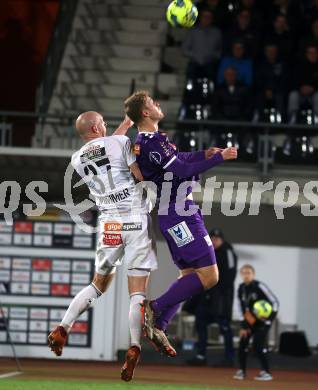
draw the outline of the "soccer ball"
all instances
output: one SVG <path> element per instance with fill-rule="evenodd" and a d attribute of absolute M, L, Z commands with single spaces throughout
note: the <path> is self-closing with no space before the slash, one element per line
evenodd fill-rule
<path fill-rule="evenodd" d="M 175 0 L 170 3 L 167 9 L 166 14 L 167 19 L 170 25 L 174 27 L 182 27 L 189 28 L 193 26 L 196 20 L 198 15 L 198 11 L 196 6 L 189 0 Z"/>
<path fill-rule="evenodd" d="M 257 319 L 261 320 L 266 319 L 268 319 L 272 312 L 272 307 L 271 305 L 268 301 L 264 300 L 258 300 L 260 301 L 255 302 L 253 306 L 253 312 Z"/>

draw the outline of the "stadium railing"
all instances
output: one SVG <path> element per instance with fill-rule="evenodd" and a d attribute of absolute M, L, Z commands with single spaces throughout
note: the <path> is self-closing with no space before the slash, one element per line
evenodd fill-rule
<path fill-rule="evenodd" d="M 205 120 L 180 120 L 175 122 L 167 121 L 162 123 L 162 128 L 170 132 L 171 138 L 175 140 L 181 150 L 197 150 L 204 149 L 212 145 L 217 145 L 222 147 L 231 146 L 239 146 L 240 161 L 257 167 L 263 176 L 268 176 L 271 167 L 277 164 L 309 165 L 318 166 L 318 126 L 260 123 Z M 26 112 L 0 111 L 0 146 L 14 146 L 13 134 L 28 126 L 33 134 L 31 146 L 42 148 L 52 148 L 75 149 L 77 145 L 75 141 L 79 140 L 74 130 L 74 120 L 79 112 L 63 114 L 49 114 Z M 111 132 L 123 118 L 106 117 Z M 252 143 L 252 147 L 248 146 L 249 139 Z M 63 143 L 57 143 L 56 140 L 63 140 Z M 136 132 L 131 130 L 131 136 Z"/>
<path fill-rule="evenodd" d="M 312 165 L 318 165 L 318 125 L 303 125 L 296 124 L 292 125 L 280 123 L 281 124 L 262 122 L 241 122 L 210 120 L 200 120 L 185 119 L 178 120 L 175 126 L 176 130 L 175 138 L 178 142 L 178 146 L 190 150 L 202 150 L 212 145 L 216 145 L 222 147 L 235 146 L 239 148 L 239 161 L 258 165 L 263 176 L 268 176 L 271 167 L 275 164 Z"/>

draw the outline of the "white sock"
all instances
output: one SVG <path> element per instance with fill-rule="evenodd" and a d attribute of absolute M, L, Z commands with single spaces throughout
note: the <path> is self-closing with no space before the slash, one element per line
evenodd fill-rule
<path fill-rule="evenodd" d="M 76 319 L 84 312 L 89 309 L 95 299 L 102 295 L 102 292 L 92 283 L 79 292 L 74 298 L 68 308 L 65 314 L 61 323 L 61 326 L 65 327 L 68 332 Z"/>
<path fill-rule="evenodd" d="M 141 348 L 140 339 L 141 341 L 141 320 L 142 322 L 141 308 L 140 304 L 145 298 L 145 294 L 143 293 L 135 293 L 130 296 L 130 300 L 129 321 L 129 325 L 131 340 L 131 346 L 136 346 L 140 348 Z"/>

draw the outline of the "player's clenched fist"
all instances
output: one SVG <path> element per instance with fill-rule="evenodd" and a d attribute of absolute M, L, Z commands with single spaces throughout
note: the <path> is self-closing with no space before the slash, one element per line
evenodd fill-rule
<path fill-rule="evenodd" d="M 237 149 L 234 147 L 230 147 L 225 149 L 221 152 L 224 160 L 232 160 L 237 158 Z"/>

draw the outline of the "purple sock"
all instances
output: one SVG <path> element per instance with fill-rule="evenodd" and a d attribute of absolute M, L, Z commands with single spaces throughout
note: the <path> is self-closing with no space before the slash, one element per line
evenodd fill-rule
<path fill-rule="evenodd" d="M 151 302 L 151 305 L 154 311 L 158 316 L 167 309 L 172 307 L 181 302 L 186 300 L 192 296 L 198 294 L 204 290 L 204 288 L 200 280 L 200 279 L 196 273 L 191 273 L 179 279 L 173 283 L 166 293 Z"/>
<path fill-rule="evenodd" d="M 156 327 L 161 330 L 166 331 L 168 325 L 171 319 L 174 317 L 180 306 L 180 303 L 168 308 L 161 313 L 160 318 L 159 316 L 156 320 Z"/>

